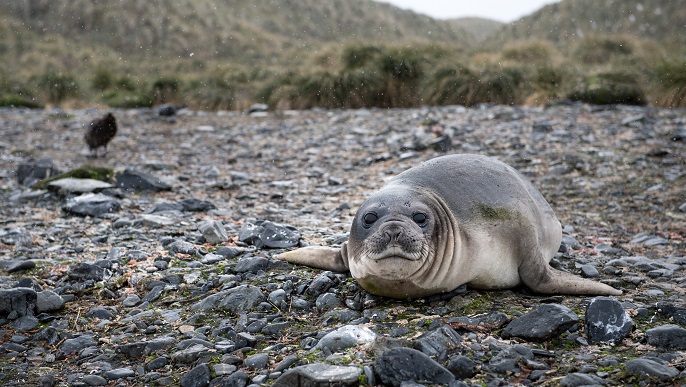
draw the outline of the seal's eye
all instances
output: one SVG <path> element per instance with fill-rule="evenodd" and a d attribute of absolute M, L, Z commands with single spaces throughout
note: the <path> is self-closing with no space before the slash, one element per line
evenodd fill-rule
<path fill-rule="evenodd" d="M 421 226 L 425 225 L 427 221 L 427 217 L 426 214 L 422 213 L 415 213 L 412 218 L 414 222 Z"/>
<path fill-rule="evenodd" d="M 372 225 L 378 220 L 378 216 L 374 213 L 371 212 L 366 214 L 363 217 L 363 223 L 364 227 L 369 227 Z"/>

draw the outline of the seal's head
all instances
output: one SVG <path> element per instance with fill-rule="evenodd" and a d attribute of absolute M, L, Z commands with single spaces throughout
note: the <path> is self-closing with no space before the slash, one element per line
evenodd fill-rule
<path fill-rule="evenodd" d="M 353 222 L 347 248 L 348 265 L 352 275 L 359 281 L 363 288 L 375 294 L 399 298 L 415 296 L 419 293 L 425 293 L 417 287 L 423 287 L 424 279 L 434 260 L 436 251 L 436 231 L 441 217 L 435 206 L 428 202 L 427 196 L 400 186 L 389 186 L 369 197 L 357 212 Z"/>

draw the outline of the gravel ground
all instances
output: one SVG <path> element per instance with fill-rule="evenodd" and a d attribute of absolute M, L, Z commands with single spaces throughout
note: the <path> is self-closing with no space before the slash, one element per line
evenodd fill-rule
<path fill-rule="evenodd" d="M 106 112 L 95 110 L 56 111 L 0 109 L 0 355 L 0 384 L 11 386 L 170 385 L 194 386 L 321 385 L 313 381 L 327 372 L 338 385 L 378 384 L 407 385 L 678 385 L 686 383 L 686 301 L 683 296 L 686 262 L 686 119 L 684 110 L 564 104 L 547 108 L 494 106 L 377 110 L 321 110 L 252 113 L 180 111 L 175 117 L 159 117 L 154 110 L 114 110 L 120 128 L 105 157 L 92 159 L 82 137 L 86 124 Z M 293 266 L 270 258 L 284 249 L 255 246 L 256 242 L 242 237 L 263 220 L 289 226 L 303 236 L 299 243 L 333 245 L 343 242 L 356 208 L 388 178 L 420 162 L 447 153 L 477 153 L 497 157 L 527 175 L 553 207 L 565 230 L 563 245 L 551 265 L 622 288 L 624 295 L 610 300 L 571 296 L 538 296 L 524 288 L 496 291 L 457 290 L 450 294 L 419 300 L 390 300 L 364 293 L 348 275 Z M 18 183 L 15 171 L 33 159 L 48 159 L 62 172 L 86 165 L 149 173 L 171 189 L 154 192 L 109 187 L 102 192 L 119 206 L 99 217 L 73 215 L 64 206 L 77 195 L 32 189 Z M 631 323 L 608 342 L 593 337 L 592 301 L 609 302 L 600 312 L 615 308 Z M 541 312 L 562 313 L 568 322 L 543 335 L 512 334 L 515 325 Z M 210 221 L 228 236 L 215 244 L 202 227 Z"/>

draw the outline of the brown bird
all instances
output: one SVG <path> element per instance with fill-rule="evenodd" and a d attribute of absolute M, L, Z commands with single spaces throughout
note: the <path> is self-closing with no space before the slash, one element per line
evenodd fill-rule
<path fill-rule="evenodd" d="M 104 147 L 105 151 L 103 158 L 107 153 L 107 145 L 116 134 L 117 130 L 117 126 L 115 118 L 111 113 L 107 113 L 104 117 L 94 120 L 88 125 L 84 138 L 86 143 L 93 154 L 92 157 L 98 157 L 98 148 Z"/>

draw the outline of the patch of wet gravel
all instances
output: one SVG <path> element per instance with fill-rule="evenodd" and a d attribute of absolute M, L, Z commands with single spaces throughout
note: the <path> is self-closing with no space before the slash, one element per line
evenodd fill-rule
<path fill-rule="evenodd" d="M 669 385 L 686 383 L 686 301 L 683 294 L 686 281 L 686 144 L 683 137 L 686 115 L 683 110 L 573 104 L 545 108 L 493 106 L 378 110 L 297 111 L 252 113 L 179 111 L 176 115 L 161 117 L 153 110 L 114 110 L 119 127 L 105 158 L 91 159 L 82 137 L 87 123 L 106 112 L 94 110 L 57 111 L 0 109 L 0 384 L 10 386 L 84 386 L 179 385 L 183 386 L 404 385 Z M 294 245 L 320 244 L 334 246 L 345 241 L 355 209 L 388 178 L 420 162 L 447 153 L 477 153 L 496 157 L 523 172 L 548 200 L 563 224 L 565 238 L 551 265 L 623 289 L 620 297 L 537 296 L 524 288 L 496 291 L 477 291 L 461 288 L 451 293 L 418 300 L 389 300 L 365 293 L 348 275 L 298 267 L 271 258 Z M 86 165 L 110 168 L 118 175 L 107 185 L 69 182 L 47 190 L 32 189 L 18 182 L 31 183 L 30 171 L 65 172 Z"/>

